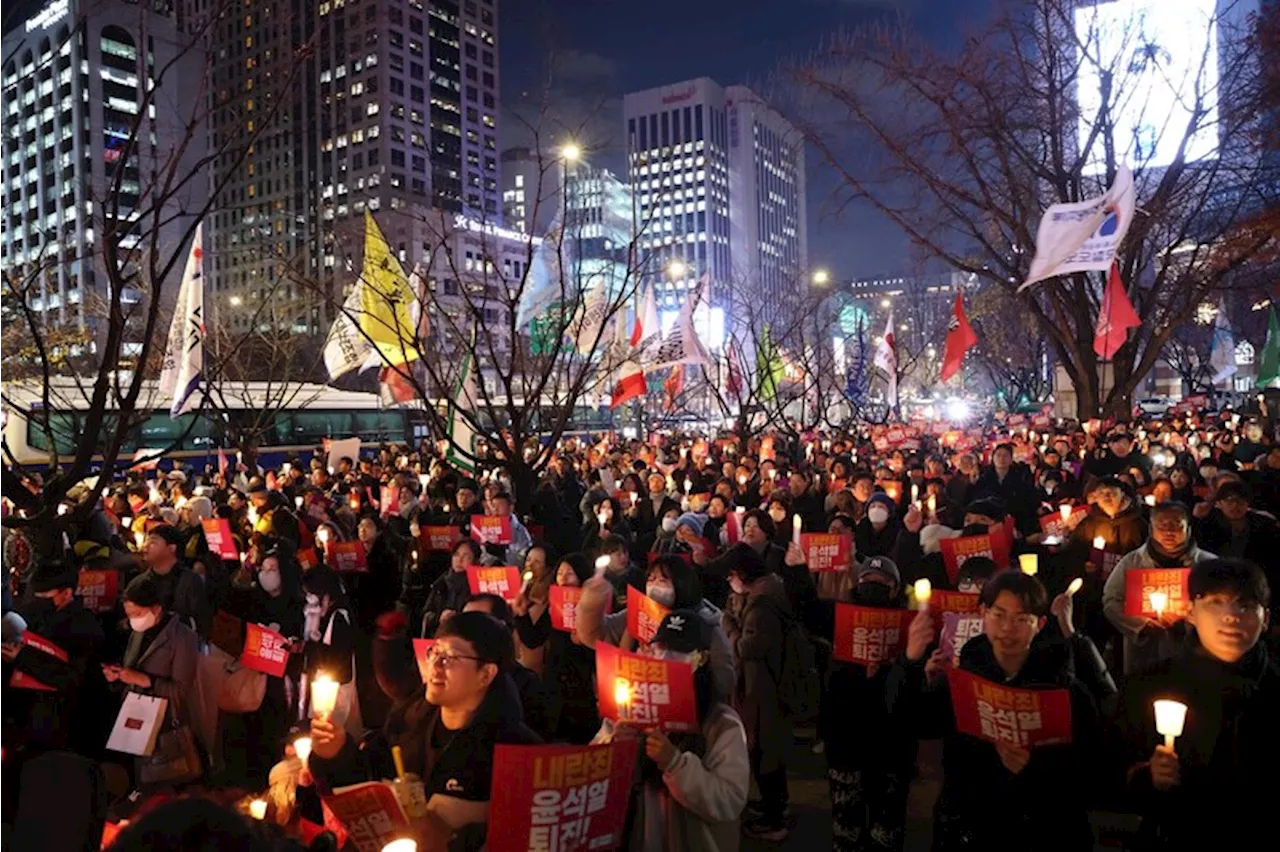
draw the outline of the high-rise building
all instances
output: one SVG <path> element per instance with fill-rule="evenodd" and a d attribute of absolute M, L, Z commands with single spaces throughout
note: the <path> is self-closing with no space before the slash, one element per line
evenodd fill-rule
<path fill-rule="evenodd" d="M 636 198 L 638 240 L 641 252 L 650 259 L 654 277 L 661 280 L 662 309 L 672 311 L 683 302 L 684 294 L 703 274 L 708 275 L 711 310 L 731 311 L 735 305 L 782 306 L 784 296 L 798 293 L 798 285 L 807 265 L 803 142 L 796 130 L 745 87 L 724 88 L 709 78 L 704 77 L 627 95 L 624 100 L 624 119 L 629 148 L 630 179 Z"/>
<path fill-rule="evenodd" d="M 300 299 L 305 308 L 299 327 L 323 332 L 332 316 L 320 317 L 320 305 L 359 268 L 364 209 L 375 211 L 389 242 L 413 262 L 428 249 L 412 236 L 440 212 L 498 224 L 501 216 L 498 140 L 497 0 L 362 0 L 323 0 L 294 18 L 272 20 L 269 10 L 225 23 L 220 34 L 219 87 L 273 89 L 289 103 L 268 114 L 274 123 L 228 188 L 220 210 L 218 246 L 229 244 L 236 230 L 244 250 L 227 255 L 234 268 L 213 270 L 222 305 L 252 316 L 266 296 Z M 229 126 L 248 129 L 249 111 L 232 113 Z M 246 217 L 235 205 L 252 207 Z"/>
<path fill-rule="evenodd" d="M 503 223 L 508 227 L 525 233 L 544 236 L 561 217 L 563 211 L 562 186 L 564 179 L 564 165 L 562 156 L 555 151 L 516 147 L 502 151 L 502 191 Z"/>
<path fill-rule="evenodd" d="M 29 305 L 54 327 L 77 327 L 95 335 L 102 330 L 109 293 L 101 240 L 106 231 L 142 216 L 140 237 L 120 240 L 120 268 L 125 277 L 142 274 L 144 248 L 130 244 L 150 242 L 153 205 L 162 203 L 157 245 L 162 257 L 175 256 L 185 249 L 179 242 L 192 223 L 186 212 L 200 210 L 207 198 L 207 185 L 196 172 L 206 141 L 199 108 L 176 93 L 199 90 L 205 66 L 205 52 L 184 29 L 179 7 L 164 3 L 135 4 L 118 0 L 53 0 L 27 19 L 10 18 L 11 29 L 3 33 L 3 64 L 0 112 L 3 116 L 4 183 L 0 190 L 0 268 L 8 279 L 40 287 Z M 178 178 L 196 177 L 166 195 L 157 184 L 175 150 L 181 158 L 173 173 Z M 144 300 L 143 289 L 125 286 L 120 295 L 126 308 Z M 126 339 L 122 353 L 125 359 L 141 351 L 138 339 Z M 170 292 L 175 295 L 183 264 L 177 263 Z M 159 85 L 156 98 L 146 98 L 148 87 Z"/>

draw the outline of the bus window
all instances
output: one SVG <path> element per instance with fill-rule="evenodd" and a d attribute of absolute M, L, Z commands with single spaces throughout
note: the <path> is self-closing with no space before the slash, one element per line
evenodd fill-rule
<path fill-rule="evenodd" d="M 287 414 L 278 414 L 276 418 L 275 429 L 279 444 L 284 445 L 298 445 L 319 444 L 323 438 L 339 439 L 353 436 L 351 425 L 351 411 L 298 411 Z"/>
<path fill-rule="evenodd" d="M 159 412 L 151 416 L 142 424 L 140 445 L 147 448 L 161 449 L 172 446 L 181 439 L 181 443 L 176 444 L 173 451 L 186 450 L 197 450 L 207 447 L 209 443 L 209 420 L 202 415 L 191 413 L 182 415 L 176 420 L 170 418 L 167 412 Z"/>
<path fill-rule="evenodd" d="M 354 413 L 355 427 L 353 435 L 361 438 L 363 442 L 373 442 L 390 441 L 401 442 L 406 440 L 406 416 L 404 411 L 378 411 L 358 411 Z"/>
<path fill-rule="evenodd" d="M 73 455 L 75 451 L 75 443 L 79 435 L 75 413 L 55 413 L 49 418 L 57 454 L 66 456 Z M 27 431 L 27 443 L 30 448 L 46 452 L 50 449 L 48 436 L 44 427 L 44 418 L 41 412 L 33 411 L 28 414 Z"/>

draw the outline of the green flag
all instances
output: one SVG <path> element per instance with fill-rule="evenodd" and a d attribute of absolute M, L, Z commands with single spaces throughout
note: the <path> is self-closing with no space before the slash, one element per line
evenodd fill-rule
<path fill-rule="evenodd" d="M 1259 389 L 1267 387 L 1280 377 L 1280 325 L 1274 306 L 1270 309 L 1269 324 L 1265 345 L 1259 363 L 1259 370 L 1256 385 Z"/>
<path fill-rule="evenodd" d="M 464 452 L 474 454 L 476 450 L 476 436 L 463 410 L 464 405 L 469 414 L 474 412 L 476 396 L 475 381 L 473 373 L 475 345 L 473 332 L 471 349 L 464 355 L 454 395 L 450 403 L 450 445 L 446 454 L 447 461 L 459 470 L 472 474 L 475 472 L 475 463 Z"/>
<path fill-rule="evenodd" d="M 773 400 L 777 395 L 779 386 L 785 376 L 785 367 L 780 353 L 771 340 L 769 326 L 765 325 L 762 332 L 762 338 L 757 349 L 757 371 L 760 375 L 760 398 L 764 401 Z"/>

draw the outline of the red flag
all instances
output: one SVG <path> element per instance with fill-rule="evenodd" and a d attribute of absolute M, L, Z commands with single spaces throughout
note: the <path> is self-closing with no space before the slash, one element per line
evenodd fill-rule
<path fill-rule="evenodd" d="M 1095 353 L 1103 359 L 1110 360 L 1126 341 L 1128 329 L 1141 326 L 1141 322 L 1121 280 L 1117 263 L 1113 262 L 1110 270 L 1096 329 L 1094 345 Z"/>
<path fill-rule="evenodd" d="M 227 471 L 228 461 L 223 448 L 219 447 L 217 453 L 219 474 L 225 476 Z"/>
<path fill-rule="evenodd" d="M 412 382 L 399 368 L 386 366 L 380 372 L 380 391 L 383 402 L 389 404 L 395 404 L 411 402 L 417 398 L 417 392 Z"/>
<path fill-rule="evenodd" d="M 977 337 L 966 315 L 963 302 L 963 292 L 958 290 L 953 308 L 953 315 L 949 323 L 943 367 L 941 373 L 941 381 L 945 382 L 959 371 L 966 352 L 977 343 Z"/>
<path fill-rule="evenodd" d="M 626 361 L 620 369 L 618 381 L 612 390 L 610 404 L 610 408 L 615 408 L 634 398 L 644 396 L 647 392 L 647 385 L 644 373 L 634 361 Z"/>
<path fill-rule="evenodd" d="M 630 339 L 630 344 L 633 349 L 640 347 L 642 343 L 648 340 L 658 332 L 659 326 L 654 289 L 651 285 L 646 291 L 637 308 L 633 328 Z"/>
<path fill-rule="evenodd" d="M 662 383 L 665 394 L 665 410 L 670 411 L 675 410 L 676 399 L 683 387 L 684 379 L 684 364 L 678 364 L 672 367 L 667 379 Z"/>
<path fill-rule="evenodd" d="M 743 389 L 742 371 L 738 360 L 736 347 L 731 343 L 728 348 L 727 363 L 728 374 L 726 388 L 727 392 L 734 397 L 740 397 Z"/>

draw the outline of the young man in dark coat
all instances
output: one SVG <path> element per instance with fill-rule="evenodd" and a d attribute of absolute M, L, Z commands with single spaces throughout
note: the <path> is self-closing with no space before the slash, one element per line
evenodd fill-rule
<path fill-rule="evenodd" d="M 1280 669 L 1260 639 L 1268 627 L 1271 590 L 1260 567 L 1242 560 L 1216 559 L 1193 565 L 1188 583 L 1192 606 L 1186 621 L 1194 627 L 1178 655 L 1130 678 L 1124 689 L 1115 728 L 1121 739 L 1117 749 L 1124 759 L 1124 778 L 1134 809 L 1143 815 L 1143 850 L 1262 848 L 1266 830 L 1259 822 L 1277 802 L 1276 766 L 1280 764 Z M 1170 748 L 1156 728 L 1154 702 L 1161 699 L 1179 702 L 1187 708 L 1182 729 Z"/>

